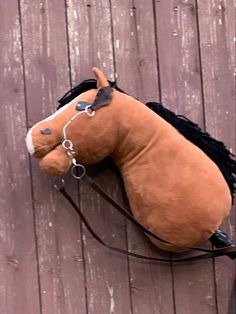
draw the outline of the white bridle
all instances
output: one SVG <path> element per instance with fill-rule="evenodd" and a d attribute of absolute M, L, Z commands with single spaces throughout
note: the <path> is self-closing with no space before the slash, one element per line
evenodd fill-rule
<path fill-rule="evenodd" d="M 74 146 L 71 140 L 68 139 L 67 134 L 66 132 L 69 125 L 80 115 L 84 113 L 91 117 L 95 115 L 95 111 L 91 109 L 91 105 L 88 105 L 84 110 L 77 113 L 67 122 L 63 128 L 63 138 L 62 145 L 63 147 L 66 151 L 67 155 L 71 158 L 73 165 L 71 169 L 71 173 L 74 178 L 79 179 L 83 178 L 86 173 L 85 167 L 81 164 L 77 163 L 75 155 L 76 155 L 76 152 L 74 150 Z M 80 172 L 79 176 L 76 172 L 77 172 L 80 171 Z"/>

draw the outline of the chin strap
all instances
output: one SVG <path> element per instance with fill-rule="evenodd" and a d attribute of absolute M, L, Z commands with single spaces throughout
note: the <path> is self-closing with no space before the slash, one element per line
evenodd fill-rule
<path fill-rule="evenodd" d="M 217 249 L 208 249 L 197 247 L 184 247 L 184 248 L 202 252 L 206 252 L 204 254 L 176 259 L 169 259 L 150 257 L 138 254 L 124 250 L 119 248 L 113 247 L 105 243 L 94 231 L 89 224 L 86 218 L 80 209 L 73 200 L 66 190 L 64 186 L 64 181 L 62 180 L 63 184 L 60 188 L 56 184 L 55 187 L 67 200 L 71 205 L 93 237 L 102 245 L 107 248 L 113 251 L 120 253 L 124 255 L 142 259 L 146 260 L 162 262 L 184 262 L 204 260 L 213 257 L 223 256 L 227 256 L 232 259 L 236 259 L 236 253 L 235 246 L 232 240 L 231 241 L 225 232 L 218 230 L 211 236 L 210 240 Z M 136 226 L 146 233 L 154 238 L 159 241 L 163 242 L 167 244 L 175 245 L 159 237 L 146 228 L 142 225 L 126 210 L 113 199 L 94 182 L 94 180 L 87 176 L 83 167 L 83 175 L 76 176 L 77 179 L 82 179 L 88 185 L 97 193 L 110 204 L 115 208 L 124 216 Z"/>

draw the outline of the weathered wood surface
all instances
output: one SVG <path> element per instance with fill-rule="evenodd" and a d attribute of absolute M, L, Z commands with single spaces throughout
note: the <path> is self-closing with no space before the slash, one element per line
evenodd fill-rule
<path fill-rule="evenodd" d="M 24 82 L 24 76 L 22 64 L 21 30 L 20 23 L 20 19 L 17 1 L 11 1 L 11 5 L 1 1 L 0 8 L 1 15 L 0 26 L 0 43 L 1 47 L 0 52 L 1 60 L 0 65 L 1 107 L 0 124 L 1 142 L 0 165 L 0 175 L 1 179 L 0 188 L 1 193 L 0 204 L 0 313 L 33 313 L 38 314 L 40 313 L 37 251 L 35 239 L 34 212 L 32 200 L 30 170 L 28 157 L 25 153 L 25 145 L 24 138 L 27 126 L 25 107 Z"/>
<path fill-rule="evenodd" d="M 195 1 L 161 1 L 156 3 L 156 13 L 158 44 L 160 76 L 161 96 L 161 101 L 174 111 L 180 112 L 195 121 L 202 127 L 204 126 L 203 117 L 203 110 L 200 67 L 196 7 Z M 215 313 L 216 310 L 213 265 L 211 260 L 204 263 L 199 268 L 199 263 L 193 263 L 188 266 L 188 271 L 186 271 L 186 265 L 175 265 L 173 269 L 174 295 L 177 312 L 182 313 L 192 313 L 194 308 L 200 313 Z M 197 297 L 192 298 L 193 294 Z"/>
<path fill-rule="evenodd" d="M 91 66 L 101 66 L 110 80 L 116 78 L 119 86 L 142 101 L 161 101 L 174 111 L 188 116 L 221 140 L 235 153 L 235 54 L 234 5 L 232 0 L 162 0 L 158 1 L 146 0 L 82 0 L 45 0 L 41 1 L 19 0 L 0 0 L 1 86 L 2 113 L 0 117 L 1 139 L 2 147 L 0 157 L 1 193 L 0 206 L 0 313 L 5 314 L 74 314 L 97 313 L 124 314 L 132 313 L 157 314 L 161 313 L 194 314 L 235 314 L 235 262 L 223 257 L 219 259 L 185 265 L 148 263 L 112 253 L 101 247 L 84 228 L 70 207 L 53 188 L 54 182 L 40 173 L 34 160 L 29 161 L 24 142 L 25 131 L 37 121 L 55 111 L 56 101 L 71 86 L 91 76 Z M 84 184 L 78 185 L 68 177 L 67 186 L 95 229 L 105 241 L 115 246 L 153 256 L 170 256 L 154 248 L 141 233 L 128 223 Z M 119 202 L 128 206 L 119 176 L 112 165 L 104 163 L 90 170 L 96 181 Z M 235 240 L 235 210 L 224 224 L 224 228 Z"/>
<path fill-rule="evenodd" d="M 234 11 L 230 9 L 231 1 L 212 1 L 208 3 L 199 0 L 199 20 L 200 40 L 202 67 L 202 77 L 204 98 L 205 118 L 207 131 L 227 144 L 231 151 L 235 153 L 236 143 L 236 134 L 235 123 L 236 119 L 235 90 L 235 44 L 236 40 L 235 31 L 232 27 L 232 22 L 235 18 Z M 217 305 L 219 313 L 224 313 L 230 304 L 231 313 L 235 313 L 236 309 L 236 294 L 235 279 L 236 273 L 235 264 L 223 258 L 215 259 L 215 281 L 216 287 Z M 235 239 L 235 206 L 234 210 L 229 218 L 225 220 L 223 227 L 230 236 Z M 207 27 L 208 32 L 204 32 Z"/>
<path fill-rule="evenodd" d="M 53 187 L 54 182 L 39 173 L 36 162 L 32 160 L 32 184 L 34 200 L 36 237 L 37 242 L 40 291 L 41 312 L 46 314 L 55 313 L 61 314 L 68 313 L 78 313 L 78 307 L 82 313 L 86 311 L 83 258 L 80 225 L 76 220 L 74 213 L 68 210 L 66 202 L 61 198 Z M 62 95 L 70 86 L 69 82 L 67 36 L 66 19 L 64 1 L 46 1 L 40 2 L 25 0 L 20 3 L 22 26 L 22 38 L 24 55 L 26 100 L 28 120 L 28 127 L 40 119 L 55 111 L 58 95 Z M 76 199 L 76 185 L 73 181 L 69 186 L 73 192 L 73 195 Z"/>
<path fill-rule="evenodd" d="M 153 7 L 151 1 L 142 2 L 138 1 L 128 1 L 124 0 L 112 4 L 113 29 L 114 33 L 114 53 L 117 81 L 120 86 L 143 101 L 151 100 L 148 96 L 159 101 L 155 36 L 154 30 Z M 172 280 L 171 265 L 160 265 L 142 262 L 131 259 L 129 261 L 130 283 L 130 294 L 132 305 L 133 313 L 144 313 L 148 312 L 153 313 L 161 311 L 168 313 L 172 313 L 173 309 Z M 147 239 L 135 231 L 132 225 L 127 224 L 127 228 L 128 246 L 131 251 L 138 253 L 154 256 L 153 247 L 147 245 Z M 150 36 L 146 36 L 146 32 L 150 32 Z M 166 298 L 170 301 L 165 302 Z M 160 290 L 162 292 L 160 298 Z"/>

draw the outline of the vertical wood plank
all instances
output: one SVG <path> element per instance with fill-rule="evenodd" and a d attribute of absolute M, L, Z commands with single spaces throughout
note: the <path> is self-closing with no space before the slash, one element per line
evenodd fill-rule
<path fill-rule="evenodd" d="M 200 44 L 201 50 L 203 81 L 204 99 L 207 130 L 215 137 L 225 142 L 232 152 L 235 152 L 236 133 L 235 126 L 235 43 L 235 28 L 231 26 L 235 23 L 235 14 L 233 1 L 225 1 L 211 0 L 206 2 L 198 1 L 199 13 Z M 218 313 L 236 313 L 235 298 L 236 293 L 235 280 L 235 262 L 223 257 L 215 260 Z M 229 218 L 225 220 L 222 227 L 235 241 L 235 207 L 234 207 Z"/>
<path fill-rule="evenodd" d="M 158 79 L 157 65 L 156 44 L 155 33 L 154 35 L 155 28 L 153 20 L 153 14 L 154 16 L 152 1 L 130 1 L 112 1 L 112 13 L 114 36 L 114 49 L 115 55 L 116 77 L 119 84 L 127 93 L 140 99 L 141 101 L 146 102 L 152 100 L 159 100 Z"/>
<path fill-rule="evenodd" d="M 81 242 L 81 233 L 79 223 L 68 204 L 58 194 L 53 185 L 53 180 L 45 177 L 39 170 L 35 159 L 32 163 L 34 201 L 36 212 L 38 253 L 39 257 L 40 280 L 42 304 L 42 314 L 50 313 L 67 314 L 86 313 L 83 260 Z M 31 125 L 55 111 L 56 107 L 56 100 L 69 89 L 69 76 L 65 4 L 63 0 L 57 1 L 46 1 L 34 2 L 27 0 L 21 0 L 21 6 L 22 22 L 26 84 L 26 91 L 28 108 L 28 124 Z M 68 183 L 68 187 L 75 199 L 77 194 L 75 184 Z"/>
<path fill-rule="evenodd" d="M 16 312 L 20 314 L 31 313 L 40 314 L 40 306 L 36 252 L 34 222 L 32 206 L 31 183 L 29 169 L 29 161 L 25 149 L 25 143 L 24 138 L 26 131 L 26 121 L 22 59 L 21 35 L 18 2 L 13 0 L 8 2 L 2 1 L 0 3 L 1 18 L 0 23 L 0 43 L 1 47 L 0 54 L 0 87 L 1 106 L 0 125 L 1 148 L 0 161 L 0 175 L 1 179 L 0 186 L 1 195 L 0 202 L 0 312 L 4 314 L 12 314 Z"/>
<path fill-rule="evenodd" d="M 109 1 L 87 1 L 67 0 L 68 14 L 68 25 L 70 44 L 70 55 L 72 79 L 74 85 L 84 79 L 92 77 L 91 69 L 93 65 L 101 68 L 109 79 L 114 80 L 114 65 L 112 43 L 111 20 L 110 4 Z M 88 309 L 89 313 L 130 313 L 130 308 L 129 279 L 127 259 L 123 257 L 110 252 L 95 241 L 88 232 L 84 229 L 84 248 L 86 272 L 86 286 Z M 88 187 L 81 182 L 80 187 L 81 199 L 80 204 L 83 211 L 91 224 L 106 242 L 118 247 L 126 248 L 126 235 L 124 225 L 124 219 L 117 214 L 112 207 L 105 202 Z M 115 172 L 109 167 L 105 167 L 107 169 L 96 175 L 94 179 L 103 187 L 105 191 L 119 201 L 122 201 L 122 193 L 120 182 Z M 95 169 L 99 170 L 99 165 Z"/>
<path fill-rule="evenodd" d="M 156 21 L 158 44 L 159 64 L 160 68 L 161 88 L 161 92 L 162 102 L 170 107 L 176 112 L 180 112 L 186 115 L 203 126 L 203 120 L 202 97 L 200 70 L 199 53 L 197 27 L 197 15 L 195 1 L 191 0 L 169 0 L 167 1 L 160 1 L 156 2 Z"/>
<path fill-rule="evenodd" d="M 154 29 L 155 30 L 153 15 L 154 16 L 152 1 L 112 1 L 112 12 L 114 36 L 114 47 L 117 82 L 125 91 L 135 97 L 137 97 L 144 102 L 152 100 L 159 101 L 158 76 L 158 70 L 155 39 Z M 172 292 L 172 278 L 170 265 L 162 265 L 145 261 L 130 259 L 129 263 L 131 286 L 132 307 L 133 313 L 174 313 L 173 297 Z M 156 248 L 150 244 L 144 235 L 139 231 L 135 230 L 133 226 L 128 223 L 128 242 L 130 251 L 151 256 L 161 256 Z M 170 257 L 166 252 L 165 256 Z"/>
<path fill-rule="evenodd" d="M 2 114 L 0 118 L 0 125 L 3 150 L 0 159 L 1 189 L 0 212 L 0 313 L 82 314 L 87 313 L 202 313 L 235 314 L 235 263 L 227 258 L 215 259 L 215 274 L 212 261 L 174 266 L 153 264 L 126 258 L 103 249 L 85 230 L 81 230 L 80 223 L 70 207 L 53 188 L 54 182 L 40 174 L 36 161 L 32 161 L 33 196 L 37 233 L 35 234 L 30 174 L 24 141 L 26 128 L 55 111 L 57 99 L 69 88 L 70 74 L 74 84 L 92 76 L 91 66 L 101 67 L 109 79 L 117 78 L 119 85 L 130 94 L 145 102 L 160 99 L 173 110 L 186 115 L 203 126 L 205 121 L 208 132 L 222 140 L 235 152 L 235 76 L 234 72 L 235 54 L 234 6 L 232 0 L 209 0 L 205 1 L 181 0 L 144 1 L 139 0 L 117 1 L 42 0 L 38 2 L 26 0 L 11 0 L 6 3 L 0 0 L 1 22 L 1 50 L 0 55 Z M 80 187 L 81 197 L 80 204 L 91 223 L 106 242 L 135 252 L 155 256 L 161 255 L 141 233 L 128 224 L 127 228 L 128 236 L 127 240 L 125 220 L 82 183 Z M 113 167 L 108 166 L 101 173 L 94 175 L 94 179 L 110 194 L 121 203 L 127 206 L 119 177 Z M 25 112 L 24 83 L 18 3 L 21 9 L 26 87 L 27 112 Z M 223 228 L 235 240 L 235 208 L 230 218 L 225 221 Z M 67 187 L 74 198 L 78 197 L 76 184 L 68 179 Z M 91 171 L 98 172 L 102 164 Z M 199 40 L 201 60 L 199 58 Z"/>
<path fill-rule="evenodd" d="M 160 1 L 156 2 L 157 31 L 160 74 L 161 96 L 162 102 L 174 111 L 186 115 L 202 127 L 204 126 L 203 112 L 202 93 L 200 70 L 197 19 L 197 10 L 195 1 L 191 0 L 172 0 L 168 1 Z M 216 313 L 214 277 L 214 271 L 212 261 L 210 260 L 202 263 L 190 263 L 186 265 L 174 265 L 174 286 L 176 313 L 190 313 L 194 314 L 201 313 Z"/>
<path fill-rule="evenodd" d="M 129 281 L 127 258 L 123 255 L 117 254 L 103 247 L 85 230 L 84 237 L 85 248 L 84 246 L 86 269 L 86 281 L 88 305 L 88 309 L 89 313 L 130 313 L 130 304 Z M 81 207 L 96 231 L 106 243 L 115 247 L 126 249 L 126 240 L 125 223 L 124 219 L 114 208 L 83 184 L 81 184 Z M 93 179 L 110 195 L 119 203 L 122 199 L 121 183 L 115 171 L 109 167 L 98 174 Z"/>
<path fill-rule="evenodd" d="M 109 80 L 114 80 L 114 73 L 112 44 L 111 23 L 110 6 L 108 0 L 105 1 L 85 0 L 80 1 L 76 0 L 67 0 L 68 32 L 69 38 L 70 56 L 72 79 L 73 84 L 78 83 L 85 79 L 92 77 L 91 68 L 94 66 L 100 67 L 104 72 Z"/>

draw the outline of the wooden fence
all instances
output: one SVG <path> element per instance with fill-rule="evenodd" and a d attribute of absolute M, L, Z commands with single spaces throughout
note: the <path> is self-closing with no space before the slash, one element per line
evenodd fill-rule
<path fill-rule="evenodd" d="M 189 117 L 217 138 L 223 140 L 231 150 L 235 153 L 235 26 L 234 0 L 85 0 L 0 0 L 0 93 L 1 97 L 0 136 L 1 140 L 0 157 L 0 314 L 7 314 L 138 314 L 227 314 L 235 314 L 235 262 L 224 257 L 213 260 L 182 265 L 150 263 L 120 256 L 101 247 L 84 228 L 70 207 L 53 187 L 54 181 L 40 173 L 37 162 L 28 158 L 24 138 L 28 128 L 38 121 L 55 111 L 57 101 L 70 87 L 91 76 L 91 67 L 95 65 L 102 68 L 110 80 L 116 79 L 119 86 L 127 92 L 143 101 L 161 101 L 172 110 Z M 66 185 L 98 233 L 112 245 L 152 256 L 170 256 L 154 248 L 141 233 L 128 223 L 97 195 L 83 184 L 78 185 L 68 176 Z M 103 169 L 99 166 L 92 170 L 95 178 L 107 192 L 123 204 L 127 204 L 119 176 L 114 168 L 108 165 Z M 235 240 L 235 212 L 232 208 L 232 214 L 225 222 L 223 228 Z"/>

